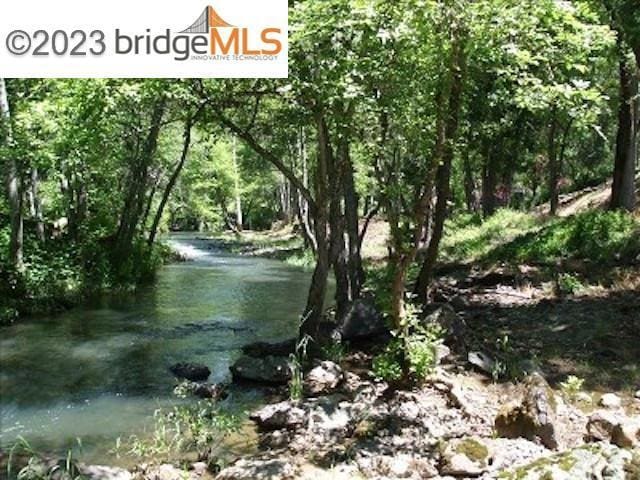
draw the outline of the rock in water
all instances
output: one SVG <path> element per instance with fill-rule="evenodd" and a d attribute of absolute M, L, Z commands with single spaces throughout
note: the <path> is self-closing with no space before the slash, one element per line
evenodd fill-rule
<path fill-rule="evenodd" d="M 170 371 L 177 377 L 186 379 L 194 382 L 206 380 L 210 375 L 211 371 L 206 365 L 186 362 L 181 362 L 175 364 L 170 367 Z"/>
<path fill-rule="evenodd" d="M 289 401 L 284 401 L 279 403 L 268 405 L 250 414 L 250 419 L 254 421 L 260 430 L 267 431 L 294 428 L 304 423 L 305 419 L 305 411 L 297 407 Z"/>
<path fill-rule="evenodd" d="M 312 395 L 317 395 L 323 393 L 328 393 L 337 388 L 344 378 L 343 372 L 340 366 L 330 361 L 324 361 L 307 373 L 304 380 L 304 388 L 306 392 Z"/>
<path fill-rule="evenodd" d="M 550 449 L 558 449 L 558 442 L 556 437 L 555 420 L 556 399 L 552 390 L 542 376 L 534 373 L 525 379 L 523 395 L 520 401 L 512 402 L 502 407 L 496 417 L 494 427 L 499 436 L 507 438 L 524 438 L 532 441 L 538 440 L 546 447 Z"/>
<path fill-rule="evenodd" d="M 247 380 L 255 382 L 277 385 L 286 384 L 291 377 L 288 360 L 286 357 L 274 356 L 267 356 L 263 358 L 256 358 L 248 356 L 241 356 L 230 368 L 234 380 Z"/>
<path fill-rule="evenodd" d="M 384 318 L 374 305 L 373 301 L 364 299 L 354 301 L 346 315 L 339 321 L 335 331 L 342 340 L 351 340 L 378 335 L 388 332 L 389 329 Z"/>

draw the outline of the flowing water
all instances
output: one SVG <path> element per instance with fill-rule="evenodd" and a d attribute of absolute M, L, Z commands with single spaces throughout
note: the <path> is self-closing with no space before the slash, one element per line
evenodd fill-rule
<path fill-rule="evenodd" d="M 111 298 L 52 317 L 24 321 L 0 331 L 0 444 L 9 445 L 21 436 L 38 448 L 61 452 L 81 438 L 86 459 L 104 461 L 117 438 L 141 433 L 149 424 L 154 410 L 177 401 L 172 393 L 176 381 L 167 368 L 178 360 L 204 363 L 212 370 L 211 381 L 221 381 L 229 375 L 228 367 L 239 354 L 241 346 L 257 340 L 272 341 L 290 338 L 295 331 L 305 300 L 310 278 L 309 273 L 274 260 L 233 255 L 214 248 L 211 243 L 191 235 L 172 235 L 170 241 L 177 250 L 187 255 L 190 261 L 162 267 L 155 283 L 126 298 Z M 252 392 L 233 392 L 231 401 L 251 402 Z"/>

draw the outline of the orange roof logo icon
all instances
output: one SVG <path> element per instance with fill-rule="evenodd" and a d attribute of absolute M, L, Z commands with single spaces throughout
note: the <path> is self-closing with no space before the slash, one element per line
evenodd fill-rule
<path fill-rule="evenodd" d="M 209 33 L 211 28 L 228 27 L 233 27 L 233 25 L 225 21 L 216 11 L 212 6 L 207 6 L 193 24 L 179 33 L 192 33 L 196 34 Z"/>

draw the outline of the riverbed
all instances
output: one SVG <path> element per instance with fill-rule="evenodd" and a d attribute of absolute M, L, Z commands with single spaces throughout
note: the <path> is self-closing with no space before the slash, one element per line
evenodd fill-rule
<path fill-rule="evenodd" d="M 111 454 L 117 439 L 140 434 L 149 428 L 155 410 L 177 402 L 172 390 L 177 382 L 167 367 L 178 361 L 202 362 L 212 370 L 210 381 L 219 382 L 228 378 L 230 365 L 238 356 L 243 345 L 256 341 L 274 341 L 290 338 L 296 330 L 309 285 L 310 273 L 275 260 L 235 255 L 216 247 L 214 242 L 189 234 L 174 234 L 167 241 L 189 261 L 162 266 L 155 283 L 126 296 L 104 298 L 55 316 L 22 320 L 17 324 L 0 330 L 0 444 L 7 446 L 22 436 L 34 447 L 50 452 L 62 452 L 75 446 L 79 456 L 88 461 L 116 463 Z M 254 404 L 259 394 L 249 389 L 233 390 L 227 402 L 243 405 Z"/>

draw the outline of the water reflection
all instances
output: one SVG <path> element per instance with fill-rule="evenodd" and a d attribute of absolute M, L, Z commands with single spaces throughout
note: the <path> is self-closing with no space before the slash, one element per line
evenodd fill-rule
<path fill-rule="evenodd" d="M 220 381 L 228 375 L 228 366 L 237 356 L 242 345 L 257 340 L 277 340 L 290 337 L 295 328 L 306 297 L 310 275 L 306 272 L 272 260 L 234 256 L 211 248 L 209 243 L 190 236 L 171 237 L 176 246 L 191 255 L 192 261 L 163 267 L 156 283 L 127 297 L 111 298 L 49 318 L 33 319 L 2 330 L 0 342 L 0 443 L 7 444 L 20 435 L 46 448 L 60 447 L 80 436 L 86 444 L 113 444 L 114 438 L 137 431 L 147 422 L 154 409 L 172 400 L 173 378 L 166 368 L 173 363 L 186 360 L 205 363 L 211 368 L 213 381 Z"/>

